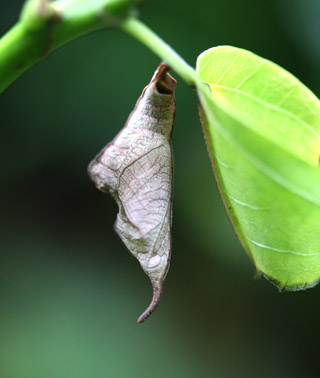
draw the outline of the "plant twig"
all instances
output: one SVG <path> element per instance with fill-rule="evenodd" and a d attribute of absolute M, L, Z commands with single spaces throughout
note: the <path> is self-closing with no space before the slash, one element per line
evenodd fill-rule
<path fill-rule="evenodd" d="M 77 0 L 69 0 L 50 2 L 47 0 L 31 0 L 26 3 L 22 12 L 20 19 L 0 40 L 0 93 L 4 90 L 16 79 L 23 73 L 35 64 L 45 58 L 56 49 L 73 40 L 79 37 L 92 32 L 115 25 L 123 20 L 123 15 L 127 16 L 131 3 L 124 0 L 91 0 L 86 2 Z M 118 18 L 117 12 L 123 12 Z"/>
<path fill-rule="evenodd" d="M 166 43 L 150 29 L 140 21 L 134 18 L 133 0 L 92 0 L 88 1 L 74 0 L 61 0 L 53 2 L 49 0 L 28 0 L 23 8 L 20 19 L 0 40 L 0 94 L 15 80 L 22 74 L 38 62 L 44 59 L 58 48 L 78 37 L 109 27 L 118 27 L 144 44 L 164 61 L 189 85 L 194 86 L 197 80 L 196 72 Z"/>
<path fill-rule="evenodd" d="M 194 86 L 197 81 L 197 77 L 194 69 L 184 61 L 182 57 L 177 54 L 171 47 L 156 34 L 144 24 L 136 18 L 130 17 L 125 20 L 120 26 L 121 29 L 129 34 L 138 40 L 145 45 L 152 51 L 157 55 L 164 61 L 190 86 Z"/>

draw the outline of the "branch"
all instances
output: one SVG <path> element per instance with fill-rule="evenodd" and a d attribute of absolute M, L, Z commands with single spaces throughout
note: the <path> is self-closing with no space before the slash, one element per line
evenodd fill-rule
<path fill-rule="evenodd" d="M 193 68 L 188 65 L 173 49 L 143 23 L 133 17 L 135 12 L 134 5 L 142 0 L 60 0 L 52 2 L 48 0 L 28 0 L 23 8 L 19 22 L 0 39 L 0 94 L 15 80 L 22 74 L 38 62 L 44 59 L 56 49 L 77 38 L 95 31 L 110 27 L 118 27 L 144 44 L 170 66 L 173 70 L 177 72 L 187 84 L 194 86 L 197 81 L 197 76 Z"/>
<path fill-rule="evenodd" d="M 94 31 L 117 25 L 133 12 L 133 2 L 129 0 L 92 0 L 88 1 L 78 0 L 63 0 L 52 2 L 48 0 L 28 0 L 21 13 L 20 19 L 17 24 L 10 29 L 0 40 L 0 93 L 4 90 L 16 79 L 23 73 L 35 64 L 45 58 L 56 49 L 76 38 Z"/>
<path fill-rule="evenodd" d="M 121 29 L 129 34 L 138 40 L 145 45 L 158 56 L 169 65 L 171 69 L 178 73 L 181 78 L 189 85 L 194 86 L 197 81 L 197 76 L 194 69 L 185 62 L 182 57 L 177 54 L 171 47 L 156 34 L 150 29 L 140 21 L 134 18 L 127 18 L 123 23 L 119 25 Z"/>

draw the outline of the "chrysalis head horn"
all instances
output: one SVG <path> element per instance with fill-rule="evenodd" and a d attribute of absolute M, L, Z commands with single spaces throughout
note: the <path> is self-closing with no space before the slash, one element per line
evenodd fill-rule
<path fill-rule="evenodd" d="M 155 282 L 152 282 L 153 290 L 153 297 L 151 302 L 147 309 L 140 315 L 138 319 L 138 323 L 142 323 L 147 319 L 149 318 L 151 314 L 155 311 L 159 304 L 161 298 L 162 292 L 162 283 L 157 281 L 153 281 Z"/>

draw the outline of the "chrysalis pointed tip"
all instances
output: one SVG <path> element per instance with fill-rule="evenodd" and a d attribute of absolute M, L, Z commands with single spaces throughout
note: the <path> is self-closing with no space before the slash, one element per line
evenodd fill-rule
<path fill-rule="evenodd" d="M 150 304 L 147 308 L 140 316 L 137 321 L 141 324 L 142 323 L 151 316 L 151 314 L 155 311 L 158 306 L 160 302 L 162 291 L 162 282 L 157 281 L 153 281 L 155 282 L 152 282 L 153 290 L 153 296 L 152 300 Z"/>

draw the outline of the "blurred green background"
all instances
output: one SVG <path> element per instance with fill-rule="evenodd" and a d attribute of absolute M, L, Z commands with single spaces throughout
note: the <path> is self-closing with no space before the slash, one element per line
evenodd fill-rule
<path fill-rule="evenodd" d="M 151 285 L 135 259 L 131 257 L 113 231 L 117 208 L 112 198 L 97 191 L 86 174 L 87 164 L 124 124 L 143 88 L 149 81 L 160 60 L 128 35 L 110 30 L 92 34 L 64 47 L 26 73 L 2 94 L 0 104 L 1 133 L 0 150 L 1 163 L 0 270 L 0 378 L 90 378 L 257 377 L 318 377 L 320 287 L 303 292 L 281 294 L 264 279 L 254 280 L 255 270 L 236 239 L 221 203 L 209 162 L 198 116 L 196 93 L 179 80 L 176 93 L 177 108 L 173 139 L 175 162 L 173 240 L 172 261 L 160 307 L 144 325 L 138 325 L 135 321 L 151 300 Z M 228 0 L 222 1 L 198 0 L 196 4 L 182 0 L 151 0 L 141 8 L 141 19 L 173 46 L 192 66 L 203 50 L 221 44 L 228 44 L 248 49 L 287 68 L 319 95 L 320 91 L 320 31 L 319 27 L 320 5 L 319 0 Z M 0 35 L 16 21 L 23 1 L 12 0 L 0 2 Z"/>

